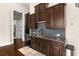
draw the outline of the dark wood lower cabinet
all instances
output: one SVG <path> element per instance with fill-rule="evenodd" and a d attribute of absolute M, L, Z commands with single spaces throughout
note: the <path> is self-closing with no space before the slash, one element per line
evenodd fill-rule
<path fill-rule="evenodd" d="M 41 43 L 41 53 L 46 54 L 44 55 L 49 55 L 49 46 L 50 45 Z"/>
<path fill-rule="evenodd" d="M 51 47 L 51 49 L 50 53 L 52 53 L 49 55 L 53 56 L 51 55 L 56 56 L 60 56 L 60 48 L 56 46 L 55 46 Z"/>
<path fill-rule="evenodd" d="M 46 54 L 44 55 L 49 55 L 49 40 L 43 39 L 44 40 L 40 39 L 40 45 L 41 53 Z"/>
<path fill-rule="evenodd" d="M 34 37 L 32 40 L 32 48 L 36 50 L 36 41 Z"/>
<path fill-rule="evenodd" d="M 63 43 L 56 41 L 53 39 L 52 40 L 48 39 L 41 38 L 33 37 L 32 40 L 32 48 L 48 56 L 63 56 L 65 54 L 64 43 Z"/>
<path fill-rule="evenodd" d="M 35 46 L 37 51 L 41 52 L 41 47 L 39 39 L 37 39 L 36 42 Z M 37 45 L 36 46 L 36 44 L 37 44 Z"/>
<path fill-rule="evenodd" d="M 53 56 L 51 55 L 56 56 L 63 56 L 62 52 L 65 52 L 61 50 L 65 48 L 62 48 L 62 43 L 55 41 L 51 41 L 50 46 L 50 55 Z"/>

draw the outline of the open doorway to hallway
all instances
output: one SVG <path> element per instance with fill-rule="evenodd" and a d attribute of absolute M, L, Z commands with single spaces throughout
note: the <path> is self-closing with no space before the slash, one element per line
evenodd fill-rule
<path fill-rule="evenodd" d="M 14 25 L 14 34 L 13 32 L 14 36 L 14 47 L 16 55 L 18 55 L 18 49 L 23 47 L 24 46 L 24 42 L 22 40 L 22 36 L 23 26 L 22 28 L 23 22 L 22 20 L 23 14 L 17 11 L 13 11 L 13 15 Z"/>

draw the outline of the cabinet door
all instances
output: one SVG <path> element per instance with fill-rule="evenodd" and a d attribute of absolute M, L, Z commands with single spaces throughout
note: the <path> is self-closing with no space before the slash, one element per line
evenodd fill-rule
<path fill-rule="evenodd" d="M 53 45 L 53 56 L 60 56 L 60 51 L 61 47 L 59 46 Z"/>
<path fill-rule="evenodd" d="M 41 3 L 39 4 L 40 8 L 40 12 L 44 12 L 43 11 L 45 12 L 46 8 L 48 8 L 48 3 Z"/>
<path fill-rule="evenodd" d="M 63 43 L 61 43 L 61 47 L 60 54 L 61 56 L 65 56 L 65 44 Z"/>
<path fill-rule="evenodd" d="M 32 37 L 32 48 L 35 49 L 36 49 L 36 42 L 34 37 Z"/>
<path fill-rule="evenodd" d="M 54 50 L 53 55 L 58 56 L 64 56 L 65 54 L 65 48 L 64 43 L 59 42 L 55 42 L 53 48 L 53 52 Z"/>
<path fill-rule="evenodd" d="M 25 28 L 28 24 L 28 19 L 29 13 L 25 14 Z"/>
<path fill-rule="evenodd" d="M 41 49 L 41 53 L 46 54 L 44 55 L 49 55 L 49 43 L 50 45 L 49 40 L 43 39 L 41 39 L 40 44 Z"/>
<path fill-rule="evenodd" d="M 31 28 L 35 28 L 35 14 L 32 14 L 30 18 L 30 23 L 31 21 L 30 25 L 31 23 Z"/>
<path fill-rule="evenodd" d="M 46 3 L 41 3 L 40 6 L 40 10 L 39 8 L 40 14 L 40 20 L 38 21 L 45 21 L 46 19 L 46 9 L 48 6 L 48 4 Z"/>
<path fill-rule="evenodd" d="M 49 40 L 48 40 L 41 38 L 36 38 L 36 37 L 32 39 L 32 48 L 40 52 L 41 53 L 46 54 L 44 55 L 49 55 Z"/>
<path fill-rule="evenodd" d="M 44 43 L 40 43 L 41 47 L 41 53 L 46 54 L 44 55 L 49 55 L 49 44 Z"/>
<path fill-rule="evenodd" d="M 47 8 L 46 11 L 46 27 L 49 28 L 54 28 L 54 7 L 49 7 L 51 8 Z"/>
<path fill-rule="evenodd" d="M 35 38 L 36 40 L 36 50 L 40 52 L 41 51 L 40 40 L 39 38 Z"/>
<path fill-rule="evenodd" d="M 65 54 L 64 43 L 58 42 L 59 41 L 54 41 L 52 40 L 50 44 L 50 54 L 48 55 L 55 56 L 63 56 Z"/>
<path fill-rule="evenodd" d="M 55 15 L 54 19 L 55 23 L 54 21 L 55 25 L 54 23 L 54 28 L 64 28 L 64 4 L 59 4 L 55 6 L 54 9 Z"/>
<path fill-rule="evenodd" d="M 60 56 L 60 46 L 58 46 L 58 45 L 54 40 L 53 44 L 51 43 L 52 44 L 50 50 L 51 48 L 51 56 Z"/>
<path fill-rule="evenodd" d="M 35 14 L 31 14 L 33 15 L 29 15 L 28 23 L 28 27 L 31 28 L 35 28 Z"/>
<path fill-rule="evenodd" d="M 40 18 L 40 16 L 39 5 L 36 5 L 35 8 L 35 21 L 38 22 Z"/>
<path fill-rule="evenodd" d="M 46 9 L 48 6 L 48 4 L 46 3 L 41 3 L 36 6 L 35 7 L 35 17 L 36 21 L 45 21 Z"/>
<path fill-rule="evenodd" d="M 30 17 L 32 16 L 28 15 L 28 28 L 31 28 L 31 21 Z"/>
<path fill-rule="evenodd" d="M 46 21 L 46 11 L 44 11 L 40 13 L 40 17 L 39 21 Z"/>

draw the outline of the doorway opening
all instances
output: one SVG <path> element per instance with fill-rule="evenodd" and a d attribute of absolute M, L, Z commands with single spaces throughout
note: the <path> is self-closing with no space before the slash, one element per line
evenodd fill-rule
<path fill-rule="evenodd" d="M 18 12 L 19 11 L 14 11 L 14 38 L 17 38 L 20 39 L 18 38 L 22 39 L 22 13 Z"/>
<path fill-rule="evenodd" d="M 23 17 L 22 19 L 23 15 L 23 14 L 17 11 L 13 11 L 13 15 L 14 23 L 14 34 L 13 32 L 14 36 L 14 43 L 15 49 L 17 45 L 17 49 L 18 49 L 24 46 L 24 43 L 22 39 L 23 29 L 23 25 L 22 27 L 23 23 L 23 19 L 22 21 Z"/>

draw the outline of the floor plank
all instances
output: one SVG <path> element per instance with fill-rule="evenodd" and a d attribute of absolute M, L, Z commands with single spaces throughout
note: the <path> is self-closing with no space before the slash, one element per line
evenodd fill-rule
<path fill-rule="evenodd" d="M 16 40 L 16 43 L 14 44 L 4 46 L 0 47 L 0 56 L 23 56 L 23 54 L 18 51 L 18 49 L 24 47 L 24 44 L 22 40 L 20 39 L 21 40 Z"/>

